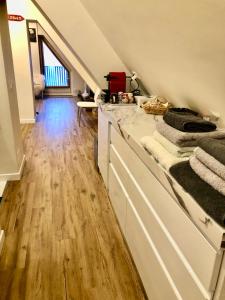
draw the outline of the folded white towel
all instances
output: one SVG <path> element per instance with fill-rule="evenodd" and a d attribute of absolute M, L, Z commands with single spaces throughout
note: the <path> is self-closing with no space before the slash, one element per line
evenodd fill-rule
<path fill-rule="evenodd" d="M 190 157 L 190 165 L 194 172 L 203 180 L 220 193 L 224 195 L 225 197 L 225 181 L 220 177 L 213 172 L 204 165 L 197 157 L 193 155 L 193 156 Z"/>
<path fill-rule="evenodd" d="M 170 141 L 162 135 L 156 130 L 153 134 L 154 139 L 159 142 L 162 146 L 172 154 L 177 157 L 188 157 L 192 155 L 195 148 L 196 147 L 180 147 L 176 145 Z"/>
<path fill-rule="evenodd" d="M 143 146 L 155 159 L 158 162 L 167 170 L 173 165 L 176 164 L 185 160 L 187 160 L 187 158 L 180 158 L 176 157 L 169 152 L 157 141 L 151 136 L 145 136 L 141 138 L 140 142 Z"/>
<path fill-rule="evenodd" d="M 225 180 L 225 165 L 224 165 L 215 158 L 202 149 L 203 148 L 197 147 L 195 151 L 195 154 L 198 159 L 207 167 L 212 171 L 218 175 L 220 177 Z"/>

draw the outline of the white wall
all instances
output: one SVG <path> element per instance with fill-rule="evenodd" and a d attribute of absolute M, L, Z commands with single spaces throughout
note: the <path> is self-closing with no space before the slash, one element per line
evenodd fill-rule
<path fill-rule="evenodd" d="M 59 36 L 55 30 L 48 21 L 32 2 L 31 0 L 26 0 L 26 8 L 27 6 L 26 17 L 28 19 L 33 19 L 38 21 L 38 22 L 51 38 L 52 41 L 57 45 L 60 50 L 61 48 L 65 56 L 74 69 L 76 69 L 79 74 L 83 79 L 92 89 L 94 91 L 99 87 L 98 83 L 96 81 L 91 75 L 86 68 L 80 61 L 76 55 L 74 53 L 65 43 L 63 39 Z"/>
<path fill-rule="evenodd" d="M 68 50 L 67 46 L 64 43 L 64 45 L 60 47 L 56 44 L 54 42 L 49 34 L 48 35 L 44 29 L 43 29 L 41 25 L 36 23 L 37 29 L 37 33 L 40 35 L 44 35 L 45 37 L 52 47 L 57 55 L 60 57 L 66 66 L 70 71 L 71 79 L 71 87 L 67 89 L 48 89 L 46 92 L 50 95 L 61 95 L 59 94 L 66 95 L 75 95 L 75 91 L 79 90 L 83 91 L 84 85 L 84 81 L 82 77 L 79 74 L 75 67 L 71 62 L 71 60 L 67 58 Z M 35 52 L 33 52 L 32 59 L 36 64 L 40 65 L 39 53 Z M 52 31 L 53 33 L 54 31 L 50 24 L 47 26 L 51 27 Z M 43 24 L 45 25 L 47 21 Z M 33 23 L 30 25 L 33 26 Z M 54 37 L 57 34 L 55 33 Z M 38 44 L 36 47 L 38 48 Z"/>
<path fill-rule="evenodd" d="M 21 122 L 34 122 L 35 115 L 34 108 L 33 83 L 32 84 L 31 69 L 28 42 L 26 20 L 19 22 L 9 21 L 9 25 L 11 41 L 13 58 L 15 75 L 16 83 L 17 94 L 19 109 L 20 118 Z M 25 17 L 26 6 L 25 5 L 25 0 L 7 0 L 8 13 L 13 14 L 17 14 L 21 15 Z"/>
<path fill-rule="evenodd" d="M 29 28 L 34 28 L 36 31 L 36 35 L 37 41 L 35 42 L 30 42 L 31 54 L 31 59 L 33 68 L 33 76 L 36 74 L 41 74 L 40 63 L 39 48 L 38 35 L 44 35 L 47 40 L 52 44 L 52 42 L 48 35 L 47 34 L 41 27 L 38 23 L 39 22 L 29 22 L 28 25 Z M 71 95 L 71 90 L 70 88 L 60 89 L 56 89 L 52 88 L 54 89 L 47 89 L 45 90 L 45 94 L 50 95 Z"/>
<path fill-rule="evenodd" d="M 37 3 L 53 23 L 76 54 L 89 72 L 96 83 L 101 87 L 105 87 L 108 86 L 104 77 L 109 71 L 124 71 L 128 72 L 127 68 L 115 52 L 100 30 L 85 9 L 79 0 L 65 0 L 64 2 L 58 1 L 32 0 Z M 108 8 L 107 6 L 104 10 L 105 2 L 101 8 L 101 12 L 103 15 Z M 85 80 L 92 89 L 93 89 L 89 82 Z M 110 15 L 110 18 L 113 19 L 114 15 Z"/>
<path fill-rule="evenodd" d="M 72 70 L 71 75 L 71 90 L 73 95 L 77 95 L 78 92 L 82 92 L 84 91 L 85 81 L 84 81 L 76 70 Z"/>
<path fill-rule="evenodd" d="M 36 34 L 37 42 L 30 42 L 31 58 L 32 63 L 32 67 L 33 75 L 42 73 L 41 72 L 40 69 L 39 48 L 38 45 L 38 36 L 37 38 L 38 32 L 38 24 L 35 22 L 29 22 L 28 28 L 34 28 L 36 30 Z"/>
<path fill-rule="evenodd" d="M 144 0 L 140 1 L 124 0 L 103 1 L 81 0 L 83 4 L 116 52 L 130 70 L 135 70 L 140 76 L 145 86 L 154 94 L 159 94 L 166 97 L 173 102 L 180 105 L 187 105 L 200 110 L 211 110 L 219 112 L 225 121 L 225 70 L 224 66 L 225 60 L 225 40 L 224 36 L 225 20 L 225 2 L 220 0 L 191 0 L 187 1 L 181 0 Z"/>
<path fill-rule="evenodd" d="M 10 175 L 18 173 L 23 159 L 23 154 L 19 118 L 19 113 L 17 99 L 15 79 L 13 67 L 12 53 L 11 48 L 8 24 L 6 6 L 2 3 L 0 3 L 0 181 L 11 177 Z"/>

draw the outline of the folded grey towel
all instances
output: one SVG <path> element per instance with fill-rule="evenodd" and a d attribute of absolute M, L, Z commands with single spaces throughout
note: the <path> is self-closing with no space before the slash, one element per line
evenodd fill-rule
<path fill-rule="evenodd" d="M 204 138 L 199 140 L 199 146 L 206 152 L 212 156 L 220 162 L 225 165 L 225 139 L 219 139 L 219 140 L 212 138 Z"/>
<path fill-rule="evenodd" d="M 175 165 L 170 168 L 170 172 L 172 175 L 183 188 L 187 192 L 191 195 L 207 214 L 211 217 L 218 223 L 225 228 L 225 197 L 200 178 L 192 169 L 188 160 L 187 162 L 182 162 Z"/>
<path fill-rule="evenodd" d="M 212 156 L 203 150 L 202 148 L 198 147 L 197 147 L 195 151 L 196 158 L 202 162 L 205 166 L 215 173 L 220 177 L 225 180 L 225 166 Z"/>
<path fill-rule="evenodd" d="M 188 147 L 197 146 L 198 144 L 199 139 L 203 138 L 204 137 L 209 137 L 217 139 L 220 139 L 225 138 L 225 130 L 219 129 L 214 131 L 208 132 L 193 133 L 180 131 L 170 126 L 163 121 L 161 121 L 156 123 L 156 128 L 159 132 L 161 134 L 168 139 L 173 143 L 181 147 Z"/>
<path fill-rule="evenodd" d="M 205 120 L 195 112 L 189 109 L 185 108 L 170 108 L 165 114 L 163 118 L 166 123 L 174 128 L 184 132 L 206 132 L 213 131 L 216 129 L 216 125 L 213 123 Z"/>
<path fill-rule="evenodd" d="M 190 157 L 190 165 L 194 172 L 203 180 L 220 193 L 225 196 L 225 182 L 224 180 L 209 169 L 199 160 L 195 156 L 191 156 L 193 157 Z"/>

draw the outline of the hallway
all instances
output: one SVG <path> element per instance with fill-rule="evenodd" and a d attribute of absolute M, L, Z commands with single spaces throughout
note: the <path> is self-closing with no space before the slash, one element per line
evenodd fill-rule
<path fill-rule="evenodd" d="M 21 181 L 9 183 L 0 206 L 0 225 L 6 232 L 6 238 L 0 262 L 0 300 L 80 300 L 84 299 L 99 300 L 113 299 L 130 300 L 140 300 L 145 298 L 138 276 L 120 232 L 107 195 L 102 179 L 95 169 L 93 161 L 93 137 L 97 131 L 97 118 L 90 113 L 83 113 L 80 129 L 77 123 L 76 106 L 73 98 L 50 98 L 43 101 L 39 100 L 37 106 L 39 113 L 37 123 L 33 125 L 22 125 L 22 132 L 26 157 L 26 162 L 23 176 Z"/>

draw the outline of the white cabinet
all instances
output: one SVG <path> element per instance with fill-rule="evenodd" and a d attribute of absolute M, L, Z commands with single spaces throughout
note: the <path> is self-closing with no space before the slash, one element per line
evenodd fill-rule
<path fill-rule="evenodd" d="M 146 292 L 150 299 L 159 300 L 169 299 L 196 300 L 221 300 L 225 289 L 225 272 L 223 254 L 223 249 L 214 245 L 211 240 L 206 238 L 205 233 L 201 231 L 176 201 L 155 174 L 157 170 L 157 164 L 153 164 L 154 172 L 146 166 L 121 135 L 112 125 L 108 126 L 108 139 L 105 135 L 105 141 L 108 140 L 108 145 L 103 145 L 109 153 L 100 161 L 105 163 L 99 169 L 109 176 L 102 175 L 107 179 L 106 183 L 109 190 L 109 195 L 116 215 L 145 288 Z"/>
<path fill-rule="evenodd" d="M 153 175 L 146 167 L 115 129 L 113 127 L 111 131 L 110 161 L 114 166 L 123 184 L 147 231 L 157 244 L 161 255 L 167 262 L 168 269 L 171 268 L 170 274 L 174 273 L 174 277 L 179 277 L 175 271 L 185 265 L 182 275 L 190 269 L 192 277 L 199 278 L 199 285 L 205 294 L 212 292 L 215 288 L 215 280 L 218 276 L 220 263 L 222 258 L 222 251 L 217 252 L 197 228 L 171 196 Z M 176 270 L 169 266 L 173 259 L 176 266 Z M 170 260 L 168 256 L 172 246 L 174 255 L 170 254 Z M 184 280 L 188 283 L 188 277 Z M 177 260 L 178 255 L 181 258 Z M 159 241 L 160 236 L 163 236 Z"/>
<path fill-rule="evenodd" d="M 108 188 L 108 177 L 109 157 L 109 139 L 110 135 L 109 128 L 109 123 L 108 119 L 105 115 L 101 110 L 99 107 L 98 114 L 98 166 L 104 182 L 107 188 Z"/>

